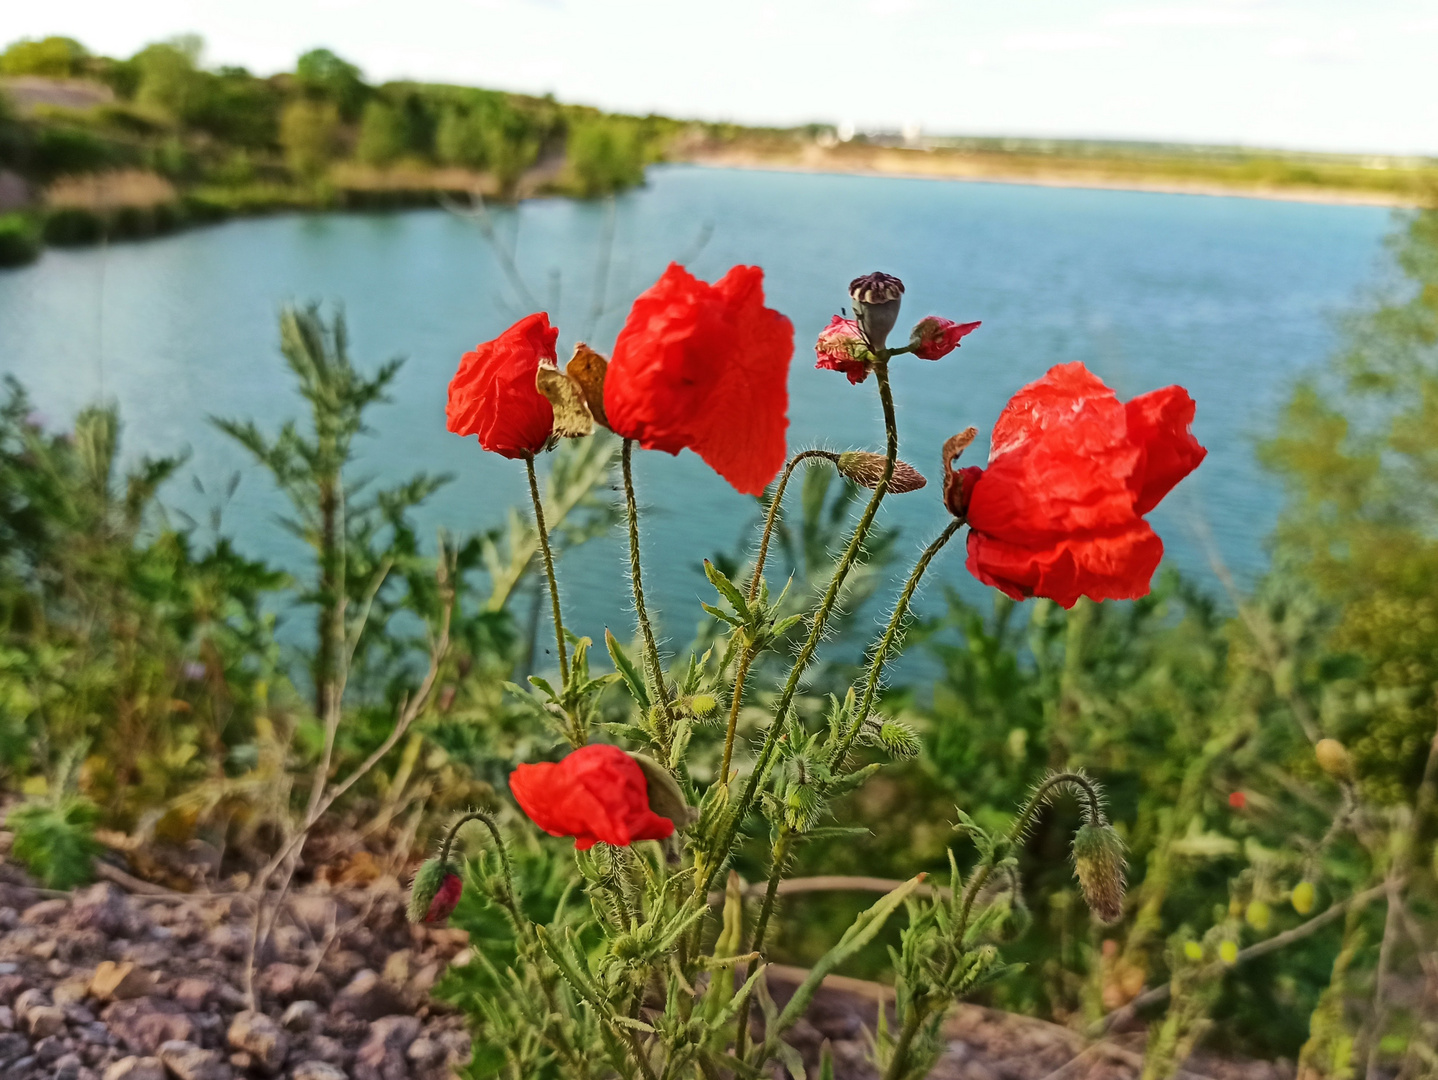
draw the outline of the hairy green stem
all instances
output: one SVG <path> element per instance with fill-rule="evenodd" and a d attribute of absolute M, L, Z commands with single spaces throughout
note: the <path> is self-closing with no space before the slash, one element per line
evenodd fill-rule
<path fill-rule="evenodd" d="M 747 599 L 751 603 L 755 601 L 762 583 L 762 576 L 772 536 L 787 485 L 796 467 L 805 460 L 820 458 L 837 462 L 837 455 L 816 449 L 802 451 L 790 458 L 781 475 L 768 509 L 753 571 L 749 582 Z M 742 705 L 744 687 L 750 667 L 758 651 L 757 643 L 748 642 L 742 652 L 736 674 L 727 726 L 722 766 L 719 774 L 721 783 L 727 783 L 740 710 Z"/>
<path fill-rule="evenodd" d="M 771 849 L 771 869 L 763 902 L 750 947 L 750 952 L 762 954 L 767 928 L 774 910 L 778 887 L 787 861 L 791 832 L 787 826 L 782 825 Z M 736 1039 L 735 1058 L 744 1059 L 753 994 L 747 996 L 740 1010 Z M 753 977 L 762 957 L 757 955 L 749 964 L 745 977 L 745 981 Z"/>
<path fill-rule="evenodd" d="M 537 532 L 550 594 L 558 654 L 562 692 L 567 689 L 569 678 L 567 648 L 561 614 L 561 608 L 554 565 L 532 453 L 524 456 L 533 505 Z"/>
<path fill-rule="evenodd" d="M 924 551 L 912 571 L 898 599 L 886 629 L 872 655 L 863 698 L 853 721 L 829 762 L 831 770 L 837 770 L 843 763 L 869 715 L 888 655 L 898 638 L 916 588 L 932 560 L 964 524 L 963 519 L 955 518 Z"/>
<path fill-rule="evenodd" d="M 631 461 L 633 440 L 624 439 L 622 449 L 622 472 L 627 514 L 631 582 L 638 622 L 644 643 L 646 660 L 656 691 L 656 695 L 672 728 L 672 717 L 660 659 L 645 601 L 642 582 L 638 524 L 638 514 L 633 482 Z M 667 755 L 670 731 L 666 731 L 663 745 Z"/>
<path fill-rule="evenodd" d="M 812 619 L 810 634 L 799 652 L 782 692 L 759 755 L 739 803 L 731 813 L 719 844 L 712 852 L 703 881 L 696 881 L 698 895 L 706 895 L 714 876 L 727 857 L 743 818 L 765 776 L 801 677 L 811 660 L 823 635 L 826 624 L 849 572 L 857 559 L 892 477 L 897 455 L 898 436 L 893 399 L 888 377 L 885 352 L 875 367 L 886 432 L 886 460 L 882 476 L 865 508 Z"/>

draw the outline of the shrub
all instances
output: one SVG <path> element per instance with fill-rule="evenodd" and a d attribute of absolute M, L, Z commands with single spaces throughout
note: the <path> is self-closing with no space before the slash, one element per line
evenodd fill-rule
<path fill-rule="evenodd" d="M 9 267 L 23 265 L 37 258 L 41 249 L 40 233 L 33 218 L 23 213 L 0 214 L 0 267 Z"/>
<path fill-rule="evenodd" d="M 94 838 L 94 829 L 99 819 L 99 811 L 95 804 L 81 797 L 67 796 L 56 802 L 26 802 L 10 812 L 6 824 L 14 832 L 13 855 L 49 889 L 70 889 L 90 881 L 92 874 L 92 861 L 101 848 Z"/>

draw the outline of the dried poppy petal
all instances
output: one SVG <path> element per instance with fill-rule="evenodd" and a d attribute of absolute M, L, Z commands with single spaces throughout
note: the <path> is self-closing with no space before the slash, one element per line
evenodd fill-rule
<path fill-rule="evenodd" d="M 586 850 L 599 842 L 624 847 L 636 841 L 664 839 L 673 834 L 675 823 L 651 810 L 646 775 L 638 763 L 620 748 L 602 744 L 592 744 L 576 750 L 556 763 L 520 764 L 510 776 L 511 791 L 524 812 L 541 828 L 553 836 L 573 836 L 578 850 Z"/>
<path fill-rule="evenodd" d="M 1195 406 L 1185 391 L 1175 386 L 1136 398 L 1125 406 L 1107 386 L 1078 362 L 1054 367 L 1044 377 L 1020 390 L 1004 409 L 994 430 L 988 467 L 972 481 L 965 508 L 970 526 L 968 567 L 975 576 L 1016 599 L 1043 595 L 1068 608 L 1082 595 L 1097 600 L 1145 596 L 1164 547 L 1142 516 L 1202 461 L 1206 453 L 1189 432 Z"/>
<path fill-rule="evenodd" d="M 527 315 L 494 340 L 478 345 L 474 351 L 464 354 L 458 370 L 450 384 L 446 409 L 448 431 L 464 436 L 477 435 L 482 448 L 514 459 L 540 452 L 552 436 L 553 409 L 536 387 L 536 377 L 542 360 L 554 365 L 557 329 L 550 326 L 546 312 Z"/>
<path fill-rule="evenodd" d="M 674 454 L 690 448 L 742 493 L 759 495 L 785 462 L 788 366 L 793 352 L 793 327 L 787 318 L 764 305 L 762 270 L 738 265 L 712 285 L 697 279 L 677 264 L 671 264 L 659 281 L 636 300 L 618 338 L 604 378 L 603 407 L 612 431 L 645 447 Z"/>

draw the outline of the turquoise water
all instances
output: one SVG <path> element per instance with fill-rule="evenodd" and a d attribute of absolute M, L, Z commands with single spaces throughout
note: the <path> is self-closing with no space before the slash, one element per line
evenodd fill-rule
<path fill-rule="evenodd" d="M 791 316 L 798 342 L 791 380 L 791 446 L 881 447 L 882 433 L 873 383 L 852 388 L 841 375 L 813 370 L 809 342 L 846 299 L 850 278 L 880 268 L 906 280 L 905 317 L 933 313 L 985 324 L 943 362 L 898 361 L 895 381 L 903 456 L 936 481 L 941 442 L 970 423 L 987 432 L 1008 395 L 1055 363 L 1081 359 L 1127 397 L 1168 383 L 1183 383 L 1198 401 L 1197 432 L 1211 456 L 1152 516 L 1174 564 L 1211 582 L 1210 547 L 1245 581 L 1261 570 L 1278 494 L 1254 464 L 1252 449 L 1296 372 L 1321 360 L 1334 345 L 1334 318 L 1376 274 L 1389 217 L 1385 210 L 1176 195 L 664 167 L 652 170 L 648 187 L 619 199 L 610 218 L 604 205 L 539 200 L 495 215 L 499 231 L 514 238 L 522 275 L 562 329 L 561 354 L 580 335 L 602 348 L 611 344 L 631 299 L 676 258 L 711 280 L 737 261 L 763 265 L 770 305 Z M 20 377 L 49 421 L 63 425 L 81 405 L 103 396 L 119 400 L 128 454 L 192 451 L 185 471 L 214 492 L 237 470 L 242 480 L 224 522 L 248 550 L 284 561 L 294 552 L 270 520 L 280 507 L 262 474 L 206 423 L 209 414 L 255 418 L 270 428 L 299 411 L 276 347 L 276 311 L 285 301 L 314 299 L 345 305 L 355 358 L 371 364 L 397 354 L 409 358 L 365 448 L 367 466 L 382 477 L 423 469 L 454 472 L 458 479 L 436 498 L 426 520 L 465 530 L 499 521 L 507 504 L 525 497 L 522 468 L 444 432 L 444 390 L 462 351 L 495 334 L 524 311 L 476 226 L 443 210 L 379 215 L 290 216 L 242 221 L 104 250 L 50 251 L 33 267 L 0 273 L 0 370 Z M 650 509 L 646 574 L 671 640 L 686 640 L 708 587 L 699 570 L 701 556 L 735 547 L 754 515 L 753 505 L 689 455 L 639 454 L 638 481 Z M 617 542 L 583 550 L 563 571 L 576 628 L 588 633 L 630 621 Z M 915 550 L 946 521 L 935 482 L 886 505 L 886 518 L 904 528 L 903 551 Z M 186 478 L 165 491 L 165 503 L 200 517 L 210 503 Z M 966 576 L 959 550 L 948 552 L 931 577 L 960 583 Z M 605 311 L 593 319 L 597 266 L 608 265 Z M 612 222 L 612 257 L 598 257 Z M 969 454 L 982 463 L 983 440 Z"/>

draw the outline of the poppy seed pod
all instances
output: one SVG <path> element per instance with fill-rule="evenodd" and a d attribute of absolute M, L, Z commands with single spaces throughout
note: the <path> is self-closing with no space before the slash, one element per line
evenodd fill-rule
<path fill-rule="evenodd" d="M 870 348 L 876 350 L 884 348 L 888 335 L 896 324 L 904 290 L 902 280 L 879 271 L 854 279 L 850 284 L 850 295 L 856 320 Z"/>
<path fill-rule="evenodd" d="M 416 873 L 412 885 L 407 910 L 409 921 L 413 923 L 434 923 L 446 920 L 457 904 L 462 892 L 462 881 L 453 865 L 438 858 L 433 858 L 424 862 Z"/>
<path fill-rule="evenodd" d="M 864 451 L 850 451 L 838 455 L 835 464 L 841 474 L 854 482 L 872 490 L 876 488 L 882 479 L 887 458 L 883 455 Z M 889 493 L 900 494 L 920 489 L 926 485 L 926 479 L 912 466 L 905 462 L 896 460 L 887 488 Z"/>
<path fill-rule="evenodd" d="M 1124 843 L 1110 824 L 1095 825 L 1084 824 L 1075 835 L 1073 850 L 1076 875 L 1086 902 L 1094 914 L 1104 923 L 1114 923 L 1121 917 L 1125 886 Z"/>

